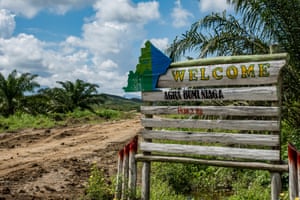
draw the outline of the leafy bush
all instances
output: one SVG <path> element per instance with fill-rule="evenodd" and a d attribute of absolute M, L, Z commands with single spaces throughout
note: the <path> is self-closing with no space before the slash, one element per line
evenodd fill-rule
<path fill-rule="evenodd" d="M 163 181 L 159 178 L 156 176 L 152 176 L 151 179 L 151 190 L 150 199 L 153 200 L 168 200 L 166 199 L 175 200 L 185 200 L 188 199 L 184 196 L 179 194 L 176 194 L 176 191 L 171 187 L 170 187 L 168 183 Z"/>
<path fill-rule="evenodd" d="M 97 112 L 99 116 L 104 118 L 107 119 L 115 119 L 120 117 L 120 111 L 113 110 L 109 109 L 104 109 L 106 110 L 102 110 Z"/>
<path fill-rule="evenodd" d="M 237 174 L 237 180 L 239 181 L 234 182 L 233 185 L 232 192 L 233 190 L 233 195 L 228 198 L 228 200 L 249 200 L 247 199 L 256 200 L 268 200 L 272 197 L 270 197 L 271 192 L 270 185 L 270 174 L 268 171 L 254 170 L 247 170 L 243 169 L 245 170 L 240 170 L 240 173 Z"/>
<path fill-rule="evenodd" d="M 85 199 L 96 200 L 109 200 L 113 199 L 113 196 L 112 191 L 110 188 L 110 187 L 105 180 L 103 171 L 101 170 L 94 164 L 91 169 L 91 174 L 88 180 L 88 184 L 86 190 L 86 194 Z"/>
<path fill-rule="evenodd" d="M 48 128 L 53 127 L 56 123 L 54 120 L 47 116 L 43 115 L 35 115 L 35 116 L 28 114 L 20 112 L 17 113 L 8 117 L 0 117 L 0 131 L 14 131 L 19 129 L 28 128 Z"/>
<path fill-rule="evenodd" d="M 168 184 L 166 187 L 175 194 L 178 195 L 192 195 L 194 199 L 224 199 L 228 198 L 230 200 L 249 200 L 247 199 L 259 200 L 270 199 L 270 173 L 267 171 L 230 168 L 207 166 L 190 164 L 176 163 L 153 163 L 153 172 L 156 182 Z M 153 186 L 152 190 L 160 191 Z"/>

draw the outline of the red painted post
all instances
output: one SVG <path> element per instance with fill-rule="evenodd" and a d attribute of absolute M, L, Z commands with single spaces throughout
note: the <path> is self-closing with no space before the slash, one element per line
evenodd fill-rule
<path fill-rule="evenodd" d="M 288 156 L 289 174 L 289 192 L 290 200 L 293 200 L 297 197 L 298 193 L 298 179 L 297 170 L 297 151 L 295 147 L 291 144 L 289 142 L 288 147 Z"/>
<path fill-rule="evenodd" d="M 118 159 L 117 174 L 116 186 L 115 197 L 116 200 L 120 200 L 121 199 L 122 185 L 122 173 L 123 161 L 124 155 L 124 151 L 123 149 L 119 151 L 118 155 Z"/>
<path fill-rule="evenodd" d="M 137 152 L 138 138 L 136 135 L 132 140 L 129 145 L 130 146 L 129 157 L 129 178 L 128 183 L 129 195 L 128 200 L 135 199 L 136 193 L 136 188 L 137 172 L 137 168 L 136 163 L 135 156 Z"/>
<path fill-rule="evenodd" d="M 298 150 L 297 152 L 297 178 L 298 188 L 298 192 L 297 197 L 300 197 L 300 153 Z"/>

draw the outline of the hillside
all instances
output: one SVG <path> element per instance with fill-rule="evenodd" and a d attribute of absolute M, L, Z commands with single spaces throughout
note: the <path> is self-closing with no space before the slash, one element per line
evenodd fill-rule
<path fill-rule="evenodd" d="M 103 105 L 104 105 L 104 107 L 116 109 L 121 110 L 138 110 L 140 106 L 142 103 L 141 99 L 135 98 L 131 98 L 131 99 L 109 94 L 104 94 L 104 93 L 100 95 L 103 96 L 104 101 L 105 101 Z"/>

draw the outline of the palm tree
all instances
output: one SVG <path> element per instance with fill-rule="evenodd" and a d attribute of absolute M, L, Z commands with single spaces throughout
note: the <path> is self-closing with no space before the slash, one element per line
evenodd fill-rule
<path fill-rule="evenodd" d="M 33 81 L 37 76 L 38 75 L 33 75 L 29 73 L 25 73 L 18 75 L 17 71 L 15 70 L 14 70 L 8 75 L 7 80 L 0 72 L 0 106 L 1 112 L 4 116 L 8 116 L 14 114 L 17 109 L 18 108 L 22 106 L 21 104 L 23 98 L 25 98 L 24 93 L 27 92 L 33 92 L 35 88 L 39 87 L 39 84 L 37 82 Z"/>
<path fill-rule="evenodd" d="M 300 109 L 299 105 L 300 99 L 300 41 L 299 33 L 300 29 L 300 19 L 299 15 L 300 5 L 300 0 L 295 0 L 226 0 L 234 6 L 237 15 L 227 15 L 226 12 L 220 13 L 213 13 L 194 23 L 188 31 L 175 39 L 167 51 L 172 59 L 175 60 L 189 51 L 196 53 L 200 57 L 205 57 L 211 55 L 223 56 L 226 55 L 263 54 L 276 52 L 288 52 L 290 56 L 289 64 L 283 73 L 284 75 L 283 85 L 284 95 L 283 103 L 289 108 L 284 114 L 289 124 L 300 129 Z"/>
<path fill-rule="evenodd" d="M 236 18 L 232 15 L 227 16 L 225 11 L 222 13 L 213 13 L 205 17 L 192 25 L 189 31 L 184 34 L 182 34 L 181 38 L 177 37 L 167 51 L 170 53 L 170 57 L 174 60 L 178 59 L 182 55 L 186 53 L 186 51 L 191 51 L 197 53 L 199 58 L 207 57 L 209 55 L 225 56 L 228 55 L 241 55 L 257 53 L 263 54 L 269 52 L 269 46 L 267 42 L 260 39 L 260 35 L 254 32 L 247 26 L 243 24 Z"/>
<path fill-rule="evenodd" d="M 49 107 L 50 111 L 55 112 L 60 112 L 64 113 L 73 111 L 77 108 L 83 109 L 87 109 L 93 111 L 92 105 L 97 104 L 103 103 L 103 97 L 97 94 L 97 88 L 100 87 L 96 84 L 93 84 L 77 79 L 74 83 L 70 81 L 63 82 L 61 81 L 56 81 L 63 87 L 59 88 L 49 88 L 41 90 L 40 89 L 40 93 L 44 95 L 48 100 Z"/>

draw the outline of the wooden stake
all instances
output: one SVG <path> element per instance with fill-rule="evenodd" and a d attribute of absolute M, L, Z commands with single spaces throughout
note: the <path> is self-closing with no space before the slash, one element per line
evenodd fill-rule
<path fill-rule="evenodd" d="M 123 169 L 122 174 L 123 172 L 122 181 L 122 192 L 121 199 L 123 200 L 127 199 L 128 189 L 128 180 L 129 164 L 129 144 L 127 144 L 124 148 L 124 154 L 123 165 Z"/>
<path fill-rule="evenodd" d="M 280 173 L 276 172 L 272 172 L 271 175 L 271 199 L 274 200 L 279 200 L 279 198 L 282 186 L 281 181 L 281 177 Z"/>
<path fill-rule="evenodd" d="M 138 141 L 137 135 L 136 138 L 135 136 L 131 142 L 130 141 L 129 148 L 129 172 L 128 189 L 129 193 L 128 200 L 130 200 L 135 199 L 136 195 L 136 186 L 137 172 L 137 168 L 136 163 L 135 156 L 137 152 L 137 139 Z"/>
<path fill-rule="evenodd" d="M 297 176 L 298 180 L 297 178 L 298 188 L 298 196 L 297 196 L 299 199 L 300 195 L 300 153 L 298 150 L 297 153 Z"/>
<path fill-rule="evenodd" d="M 289 173 L 289 192 L 290 200 L 294 200 L 298 194 L 298 189 L 297 166 L 297 151 L 295 147 L 291 144 L 289 142 L 288 147 L 288 155 Z"/>
<path fill-rule="evenodd" d="M 123 149 L 119 151 L 118 158 L 117 175 L 116 185 L 115 198 L 116 200 L 120 200 L 121 199 L 122 185 L 122 175 L 123 161 L 124 155 L 124 151 Z"/>

